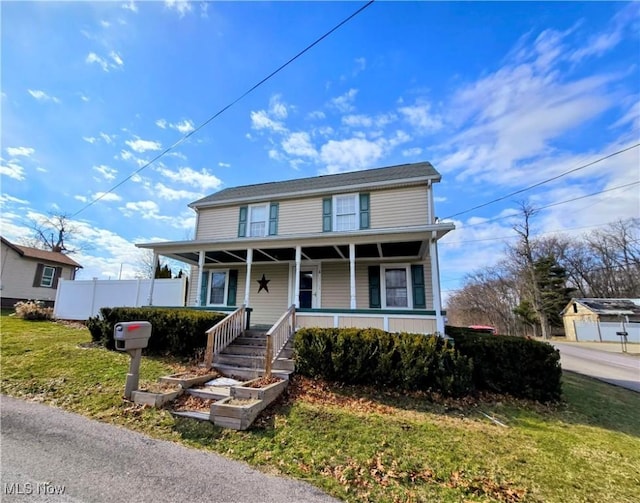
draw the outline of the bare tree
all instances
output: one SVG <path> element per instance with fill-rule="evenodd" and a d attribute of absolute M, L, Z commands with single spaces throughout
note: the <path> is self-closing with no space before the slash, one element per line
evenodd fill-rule
<path fill-rule="evenodd" d="M 76 246 L 70 248 L 66 245 L 78 234 L 78 228 L 72 224 L 68 215 L 64 214 L 55 214 L 51 213 L 48 217 L 44 217 L 38 220 L 32 220 L 31 224 L 31 228 L 33 232 L 33 238 L 32 242 L 38 247 L 46 250 L 68 254 L 75 253 L 84 248 Z"/>
<path fill-rule="evenodd" d="M 155 272 L 157 264 L 154 260 L 154 254 L 153 250 L 147 249 L 141 249 L 139 253 L 139 260 L 137 264 L 136 271 L 136 278 L 141 279 L 149 279 L 154 277 Z"/>

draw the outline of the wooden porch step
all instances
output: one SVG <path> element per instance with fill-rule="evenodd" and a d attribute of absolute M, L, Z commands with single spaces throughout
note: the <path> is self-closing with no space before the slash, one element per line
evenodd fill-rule
<path fill-rule="evenodd" d="M 237 367 L 237 366 L 219 363 L 214 363 L 213 367 L 221 373 L 226 376 L 241 380 L 248 380 L 257 378 L 263 376 L 265 372 L 264 368 L 257 368 Z M 289 380 L 289 376 L 293 372 L 285 370 L 278 370 L 272 369 L 272 375 L 279 378 Z"/>
<path fill-rule="evenodd" d="M 229 386 L 205 386 L 207 387 L 195 389 L 191 388 L 186 390 L 186 393 L 202 399 L 208 399 L 219 400 L 230 396 L 230 390 Z"/>
<path fill-rule="evenodd" d="M 210 413 L 206 413 L 197 411 L 170 411 L 173 416 L 189 418 L 200 420 L 209 421 L 210 419 Z"/>
<path fill-rule="evenodd" d="M 261 347 L 266 347 L 266 338 L 264 335 L 263 337 L 251 336 L 248 337 L 242 336 L 237 337 L 230 346 L 237 345 L 251 345 Z"/>

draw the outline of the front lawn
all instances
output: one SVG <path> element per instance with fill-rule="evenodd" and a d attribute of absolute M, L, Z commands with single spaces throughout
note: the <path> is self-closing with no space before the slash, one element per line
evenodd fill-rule
<path fill-rule="evenodd" d="M 0 367 L 2 371 L 1 393 L 54 405 L 101 421 L 117 423 L 153 436 L 216 452 L 245 461 L 265 471 L 280 473 L 305 480 L 346 501 L 453 501 L 636 502 L 640 485 L 640 394 L 571 374 L 563 376 L 564 403 L 547 405 L 489 395 L 481 399 L 449 400 L 417 394 L 403 394 L 359 387 L 345 387 L 299 378 L 293 380 L 289 395 L 267 411 L 251 430 L 243 432 L 221 429 L 211 424 L 173 418 L 168 411 L 135 406 L 121 399 L 130 357 L 90 345 L 88 330 L 49 322 L 27 322 L 3 314 L 1 320 Z M 146 382 L 181 369 L 180 364 L 156 358 L 142 358 L 141 379 Z"/>

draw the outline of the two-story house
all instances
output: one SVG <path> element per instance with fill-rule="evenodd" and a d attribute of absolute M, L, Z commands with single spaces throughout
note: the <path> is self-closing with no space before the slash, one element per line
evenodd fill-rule
<path fill-rule="evenodd" d="M 438 266 L 437 240 L 455 228 L 452 223 L 438 222 L 434 214 L 433 184 L 440 181 L 441 175 L 427 162 L 353 172 L 227 188 L 190 204 L 197 214 L 195 240 L 140 244 L 160 255 L 191 264 L 189 305 L 230 312 L 243 304 L 252 309 L 251 320 L 253 325 L 271 326 L 291 306 L 295 306 L 296 326 L 337 327 L 374 327 L 393 332 L 444 333 Z"/>
<path fill-rule="evenodd" d="M 59 252 L 55 252 L 14 244 L 2 237 L 1 242 L 1 249 L 0 290 L 2 307 L 11 308 L 19 301 L 34 300 L 42 301 L 48 306 L 53 306 L 56 298 L 58 283 L 60 279 L 73 280 L 78 269 L 83 267 L 68 256 Z"/>

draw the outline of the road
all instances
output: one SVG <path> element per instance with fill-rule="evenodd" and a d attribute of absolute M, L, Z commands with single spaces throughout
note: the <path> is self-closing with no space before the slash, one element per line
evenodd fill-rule
<path fill-rule="evenodd" d="M 271 502 L 275 503 L 308 502 L 338 502 L 309 484 L 262 473 L 243 463 L 233 461 L 212 453 L 186 448 L 178 444 L 158 440 L 115 426 L 101 423 L 51 407 L 1 396 L 0 401 L 1 431 L 1 502 L 36 502 L 133 502 L 174 503 Z"/>
<path fill-rule="evenodd" d="M 640 392 L 640 358 L 625 354 L 602 351 L 595 349 L 580 347 L 576 344 L 554 342 L 553 345 L 560 350 L 562 368 L 568 370 L 586 375 L 635 391 Z"/>

